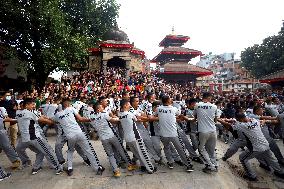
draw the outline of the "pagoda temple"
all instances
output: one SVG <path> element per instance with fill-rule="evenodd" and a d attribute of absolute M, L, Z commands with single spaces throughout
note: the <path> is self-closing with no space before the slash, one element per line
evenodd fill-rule
<path fill-rule="evenodd" d="M 137 71 L 138 72 L 143 71 L 144 60 L 145 56 L 145 52 L 135 47 L 133 43 L 130 43 L 128 37 L 126 33 L 118 29 L 114 29 L 106 33 L 104 37 L 105 41 L 99 42 L 97 47 L 89 48 L 88 66 L 88 70 L 97 72 L 101 72 L 106 75 L 107 71 L 107 67 L 114 67 L 125 68 L 125 77 L 129 76 L 129 72 L 133 72 Z"/>
<path fill-rule="evenodd" d="M 191 59 L 202 55 L 202 52 L 197 50 L 187 48 L 182 46 L 190 39 L 188 36 L 179 35 L 171 35 L 167 35 L 159 44 L 160 47 L 164 47 L 162 51 L 156 56 L 151 61 L 159 65 L 160 69 L 159 74 L 158 72 L 159 77 L 163 78 L 168 81 L 173 82 L 183 83 L 188 82 L 195 82 L 196 78 L 213 74 L 212 71 L 189 63 Z"/>

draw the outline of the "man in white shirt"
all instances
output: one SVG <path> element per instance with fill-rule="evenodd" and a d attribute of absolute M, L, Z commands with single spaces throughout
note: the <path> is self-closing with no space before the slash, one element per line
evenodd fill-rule
<path fill-rule="evenodd" d="M 187 121 L 187 128 L 186 130 L 189 134 L 189 136 L 191 140 L 192 145 L 195 151 L 196 150 L 198 149 L 198 143 L 197 132 L 197 128 L 198 130 L 196 120 L 190 120 L 192 121 Z M 190 99 L 186 101 L 186 106 L 185 113 L 184 113 L 187 118 L 194 118 L 194 108 L 197 102 L 197 100 L 193 98 Z"/>
<path fill-rule="evenodd" d="M 129 101 L 125 99 L 122 99 L 120 103 L 120 111 L 118 114 L 124 133 L 124 138 L 130 150 L 134 155 L 135 157 L 139 159 L 142 171 L 146 171 L 151 174 L 152 173 L 156 171 L 156 169 L 151 162 L 149 156 L 142 138 L 138 130 L 135 122 L 138 120 L 136 116 L 133 113 L 129 112 L 131 106 Z"/>
<path fill-rule="evenodd" d="M 72 106 L 73 107 L 79 112 L 80 111 L 82 107 L 86 106 L 86 105 L 83 101 L 82 103 L 83 99 L 79 100 L 78 100 L 73 103 Z"/>
<path fill-rule="evenodd" d="M 98 158 L 91 144 L 88 140 L 86 136 L 81 129 L 76 120 L 76 119 L 81 122 L 90 122 L 91 120 L 80 116 L 78 112 L 75 108 L 71 107 L 70 101 L 69 99 L 65 99 L 61 101 L 63 106 L 63 111 L 57 112 L 53 118 L 52 117 L 53 120 L 61 125 L 63 130 L 66 135 L 68 141 L 67 162 L 68 168 L 67 173 L 70 177 L 73 173 L 73 156 L 75 145 L 78 144 L 84 152 L 84 153 L 88 158 L 91 164 L 92 168 L 96 171 L 98 175 L 101 175 L 105 169 L 100 165 Z"/>
<path fill-rule="evenodd" d="M 98 133 L 100 139 L 107 155 L 114 174 L 114 177 L 120 177 L 121 174 L 119 169 L 117 163 L 114 153 L 114 149 L 118 152 L 125 162 L 128 162 L 128 170 L 131 171 L 135 169 L 136 168 L 132 163 L 130 158 L 126 151 L 123 147 L 122 141 L 119 141 L 118 135 L 116 134 L 111 122 L 118 122 L 120 118 L 111 118 L 107 113 L 103 111 L 103 106 L 98 103 L 97 102 L 94 106 L 94 111 L 90 116 L 92 121 L 91 122 L 92 127 L 94 127 Z"/>
<path fill-rule="evenodd" d="M 49 118 L 53 117 L 58 110 L 59 99 L 57 97 L 56 99 L 52 100 L 54 99 L 51 100 L 51 104 L 45 105 L 45 111 L 46 115 L 45 116 Z M 45 125 L 42 129 L 45 136 L 47 136 L 48 129 L 51 127 L 49 125 Z M 55 127 L 56 133 L 57 131 L 57 127 Z"/>
<path fill-rule="evenodd" d="M 153 114 L 152 109 L 152 103 L 155 101 L 156 97 L 154 93 L 149 93 L 147 96 L 147 100 L 142 103 L 141 108 L 142 111 L 146 112 L 147 115 L 151 115 Z"/>
<path fill-rule="evenodd" d="M 259 120 L 265 120 L 266 123 L 263 124 L 261 128 L 262 131 L 269 144 L 269 146 L 271 150 L 275 156 L 278 161 L 278 162 L 280 165 L 284 165 L 284 159 L 282 154 L 277 144 L 273 138 L 270 135 L 268 127 L 272 125 L 266 125 L 270 122 L 270 124 L 273 122 L 277 123 L 277 117 L 265 116 L 263 115 L 264 111 L 262 107 L 260 106 L 255 106 L 253 109 L 253 114 L 251 114 L 247 117 L 253 118 Z M 264 164 L 266 164 L 265 162 Z M 263 166 L 262 164 L 261 166 Z M 267 166 L 269 166 L 268 164 Z M 273 121 L 274 120 L 276 121 Z"/>
<path fill-rule="evenodd" d="M 280 178 L 284 178 L 284 171 L 279 165 L 273 155 L 270 149 L 269 144 L 263 134 L 261 130 L 261 126 L 259 121 L 253 118 L 246 117 L 244 113 L 237 113 L 236 116 L 237 122 L 232 125 L 227 123 L 220 119 L 218 119 L 224 126 L 228 127 L 232 126 L 233 129 L 241 131 L 245 135 L 247 142 L 247 150 L 241 153 L 239 157 L 240 161 L 243 166 L 246 173 L 243 177 L 251 181 L 258 181 L 256 174 L 252 168 L 249 160 L 255 158 L 265 162 L 274 170 L 274 174 Z"/>
<path fill-rule="evenodd" d="M 180 111 L 176 108 L 171 105 L 172 103 L 172 99 L 168 96 L 164 96 L 163 95 L 162 100 L 163 105 L 158 107 L 156 112 L 158 117 L 160 128 L 160 130 L 161 140 L 163 144 L 166 151 L 170 151 L 170 143 L 172 143 L 176 149 L 183 163 L 186 167 L 186 172 L 190 172 L 194 171 L 193 167 L 189 158 L 186 154 L 181 142 L 178 137 L 177 125 L 176 116 L 180 116 Z M 172 157 L 172 154 L 165 154 L 168 162 L 168 166 L 171 170 L 173 167 L 173 163 L 174 161 Z"/>
<path fill-rule="evenodd" d="M 217 137 L 216 128 L 217 106 L 211 103 L 212 96 L 210 93 L 205 92 L 203 95 L 202 102 L 197 103 L 195 107 L 194 114 L 197 120 L 198 125 L 199 141 L 199 152 L 204 161 L 205 165 L 204 172 L 209 173 L 213 171 L 217 171 L 217 166 L 215 150 L 216 146 Z"/>
<path fill-rule="evenodd" d="M 145 127 L 145 122 L 137 121 L 136 124 L 137 128 L 139 132 L 149 153 L 157 163 L 161 163 L 161 159 L 156 152 L 150 136 L 149 130 Z M 147 116 L 139 107 L 139 98 L 137 97 L 131 97 L 130 99 L 130 103 L 132 107 L 130 108 L 130 112 L 134 114 L 137 117 L 143 117 L 146 122 L 147 119 L 148 121 Z"/>
<path fill-rule="evenodd" d="M 22 161 L 26 159 L 26 151 L 25 153 L 26 148 L 29 148 L 36 153 L 36 160 L 33 166 L 32 173 L 34 176 L 38 171 L 42 169 L 43 158 L 45 157 L 56 171 L 57 175 L 62 173 L 62 166 L 60 165 L 52 148 L 44 137 L 42 137 L 40 131 L 36 125 L 40 122 L 51 125 L 54 123 L 52 121 L 43 117 L 38 117 L 33 111 L 35 107 L 35 102 L 31 99 L 25 99 L 24 105 L 26 109 L 22 110 L 17 110 L 16 114 L 16 118 L 18 122 L 19 129 L 21 134 L 21 138 L 18 142 L 17 147 L 16 145 L 16 150 L 19 156 Z"/>
<path fill-rule="evenodd" d="M 55 144 L 55 152 L 59 162 L 62 165 L 66 163 L 65 159 L 64 159 L 62 151 L 64 146 L 67 142 L 67 138 L 65 134 L 61 125 L 59 124 L 56 125 L 57 131 L 57 136 Z M 82 158 L 84 162 L 87 166 L 89 166 L 91 165 L 89 160 L 85 154 L 84 153 L 84 152 L 78 144 L 76 144 L 75 147 L 74 147 L 77 152 Z M 62 111 L 62 104 L 59 104 L 58 107 L 58 112 Z M 88 116 L 87 118 L 89 118 Z"/>

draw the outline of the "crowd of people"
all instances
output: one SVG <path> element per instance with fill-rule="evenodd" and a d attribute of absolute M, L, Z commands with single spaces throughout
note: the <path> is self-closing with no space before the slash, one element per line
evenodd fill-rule
<path fill-rule="evenodd" d="M 80 73 L 76 71 L 71 77 L 63 76 L 60 82 L 47 84 L 42 90 L 36 89 L 12 94 L 7 92 L 1 96 L 0 107 L 0 150 L 6 154 L 12 164 L 12 169 L 25 168 L 32 165 L 32 175 L 39 172 L 42 168 L 44 158 L 46 158 L 50 166 L 54 169 L 56 174 L 61 174 L 65 170 L 69 176 L 73 174 L 73 155 L 75 151 L 81 156 L 85 164 L 89 166 L 99 175 L 103 174 L 105 169 L 100 163 L 100 159 L 90 141 L 90 136 L 93 131 L 97 134 L 109 160 L 110 166 L 115 177 L 121 177 L 120 169 L 125 168 L 129 171 L 140 170 L 147 173 L 152 174 L 162 165 L 166 165 L 169 169 L 173 169 L 175 165 L 184 166 L 185 172 L 194 172 L 194 163 L 204 164 L 203 172 L 210 174 L 218 172 L 218 164 L 216 158 L 216 143 L 218 138 L 228 144 L 228 148 L 221 160 L 226 161 L 241 149 L 239 159 L 245 171 L 245 178 L 251 181 L 257 181 L 257 175 L 249 161 L 254 158 L 259 161 L 259 166 L 266 170 L 273 170 L 276 176 L 284 179 L 284 159 L 276 141 L 282 139 L 284 144 L 284 90 L 247 93 L 210 93 L 203 89 L 194 86 L 190 83 L 186 84 L 168 83 L 153 74 L 137 73 L 130 73 L 129 77 L 124 77 L 125 70 L 117 68 L 110 68 L 105 75 L 85 71 Z M 49 128 L 55 128 L 57 135 L 55 147 L 51 146 L 47 139 Z M 0 181 L 12 175 L 0 167 Z M 29 149 L 37 155 L 33 164 L 25 149 Z M 64 157 L 62 150 L 66 143 L 68 147 L 67 157 Z"/>

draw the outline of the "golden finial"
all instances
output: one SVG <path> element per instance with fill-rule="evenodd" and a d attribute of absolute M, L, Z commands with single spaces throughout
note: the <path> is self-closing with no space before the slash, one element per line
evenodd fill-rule
<path fill-rule="evenodd" d="M 175 29 L 173 25 L 172 27 L 172 35 L 176 34 L 175 33 Z"/>

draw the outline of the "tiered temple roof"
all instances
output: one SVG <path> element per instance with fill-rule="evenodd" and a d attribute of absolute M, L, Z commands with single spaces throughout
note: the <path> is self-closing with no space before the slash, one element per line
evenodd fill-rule
<path fill-rule="evenodd" d="M 198 76 L 198 77 L 210 75 L 212 74 L 212 71 L 209 70 L 201 67 L 190 64 L 184 64 L 184 62 L 170 62 L 172 63 L 168 63 L 163 66 L 164 68 L 164 74 L 193 74 Z"/>
<path fill-rule="evenodd" d="M 186 62 L 189 62 L 191 59 L 196 57 L 202 55 L 202 52 L 197 50 L 187 48 L 183 47 L 175 46 L 169 46 L 171 47 L 166 47 L 155 57 L 154 57 L 152 61 L 155 62 L 159 62 L 162 64 L 165 62 L 173 60 L 182 60 Z"/>
<path fill-rule="evenodd" d="M 159 44 L 160 47 L 176 46 L 181 46 L 187 42 L 190 38 L 188 36 L 178 35 L 167 35 Z"/>
<path fill-rule="evenodd" d="M 181 46 L 183 45 L 190 39 L 188 36 L 178 35 L 168 35 L 160 42 L 159 46 L 164 48 L 159 54 L 152 59 L 152 62 L 154 62 L 158 63 L 162 67 L 164 71 L 159 74 L 162 75 L 174 75 L 179 76 L 179 78 L 183 77 L 187 75 L 191 75 L 193 77 L 186 77 L 187 79 L 190 78 L 194 78 L 204 76 L 211 75 L 213 72 L 207 69 L 202 68 L 188 63 L 191 59 L 202 55 L 202 52 L 197 50 L 187 48 Z"/>

